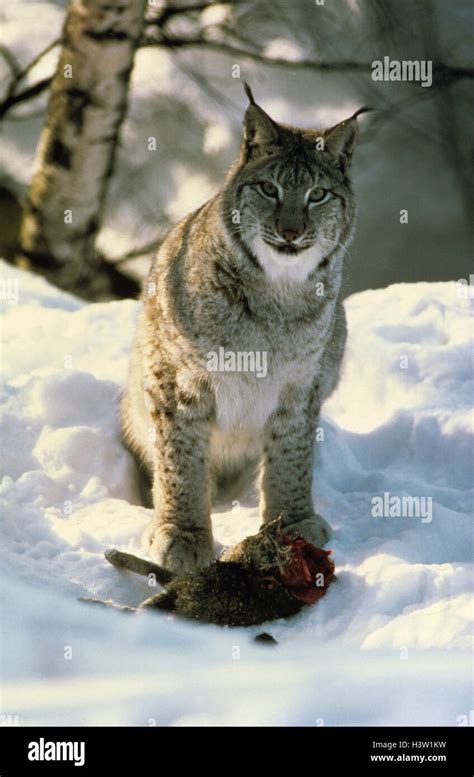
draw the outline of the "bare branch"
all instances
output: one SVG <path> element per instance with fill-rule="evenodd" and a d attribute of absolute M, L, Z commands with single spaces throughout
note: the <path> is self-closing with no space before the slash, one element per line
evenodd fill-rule
<path fill-rule="evenodd" d="M 3 56 L 8 63 L 13 73 L 13 77 L 11 81 L 4 100 L 0 104 L 0 119 L 2 119 L 11 108 L 16 105 L 36 97 L 47 89 L 51 83 L 52 77 L 45 78 L 19 92 L 16 91 L 20 83 L 43 58 L 58 45 L 61 43 L 61 39 L 56 39 L 47 46 L 22 69 L 18 65 L 13 55 L 7 49 L 3 48 L 1 52 Z"/>
<path fill-rule="evenodd" d="M 283 58 L 268 57 L 259 50 L 253 42 L 247 40 L 226 24 L 221 25 L 221 31 L 229 37 L 242 43 L 242 47 L 223 40 L 213 40 L 200 34 L 193 38 L 180 38 L 167 34 L 164 30 L 166 23 L 175 16 L 199 12 L 213 6 L 209 1 L 181 6 L 165 6 L 154 14 L 153 9 L 149 7 L 144 37 L 140 47 L 159 46 L 174 50 L 189 48 L 205 48 L 235 57 L 250 59 L 265 66 L 302 70 L 309 69 L 324 73 L 362 72 L 369 73 L 373 63 L 348 61 L 331 62 L 310 60 L 289 61 Z M 43 57 L 62 41 L 58 39 L 53 41 L 24 68 L 20 70 L 12 53 L 2 46 L 0 53 L 8 63 L 11 70 L 14 75 L 6 96 L 0 106 L 0 121 L 11 108 L 35 97 L 47 90 L 51 82 L 51 78 L 45 78 L 17 93 L 18 85 Z M 433 63 L 434 86 L 450 84 L 465 78 L 474 78 L 474 68 L 448 65 L 440 61 Z M 233 5 L 233 0 L 228 0 L 228 5 Z M 413 86 L 419 86 L 416 81 Z"/>
<path fill-rule="evenodd" d="M 248 58 L 265 65 L 277 67 L 287 67 L 293 69 L 314 69 L 325 72 L 339 72 L 359 70 L 369 72 L 372 67 L 370 63 L 360 63 L 351 61 L 329 62 L 317 62 L 313 60 L 304 60 L 290 61 L 283 58 L 270 58 L 259 52 L 246 50 L 222 41 L 213 40 L 198 36 L 194 38 L 178 38 L 162 34 L 159 38 L 147 37 L 146 33 L 141 43 L 140 48 L 157 45 L 172 49 L 195 48 L 204 48 L 221 52 L 236 57 Z"/>
<path fill-rule="evenodd" d="M 49 77 L 42 80 L 20 92 L 5 99 L 0 105 L 0 120 L 4 117 L 7 112 L 14 106 L 31 99 L 39 95 L 43 92 L 50 86 L 53 77 Z"/>
<path fill-rule="evenodd" d="M 17 60 L 13 54 L 5 45 L 1 44 L 0 47 L 0 54 L 4 59 L 8 65 L 12 74 L 14 82 L 18 79 L 21 72 L 20 66 Z"/>
<path fill-rule="evenodd" d="M 49 44 L 33 58 L 27 66 L 18 73 L 17 80 L 19 81 L 26 77 L 31 70 L 51 51 L 63 41 L 59 38 L 54 40 Z"/>
<path fill-rule="evenodd" d="M 124 262 L 150 253 L 154 253 L 162 243 L 162 239 L 155 239 L 141 246 L 131 250 L 125 254 L 117 258 L 106 258 L 106 261 L 114 266 L 116 266 Z"/>
<path fill-rule="evenodd" d="M 245 49 L 226 42 L 209 39 L 199 36 L 192 38 L 179 38 L 162 33 L 158 38 L 149 34 L 154 32 L 149 29 L 150 25 L 147 25 L 144 38 L 139 47 L 160 46 L 172 49 L 195 48 L 205 48 L 236 57 L 247 58 L 264 65 L 302 70 L 310 69 L 322 72 L 335 73 L 359 71 L 368 73 L 372 71 L 372 63 L 351 61 L 328 62 L 303 59 L 294 61 L 281 58 L 268 57 L 260 51 Z M 443 62 L 433 62 L 433 69 L 434 80 L 436 86 L 441 81 L 455 81 L 465 78 L 474 78 L 474 68 L 447 65 Z M 421 86 L 416 82 L 406 82 L 417 87 Z"/>

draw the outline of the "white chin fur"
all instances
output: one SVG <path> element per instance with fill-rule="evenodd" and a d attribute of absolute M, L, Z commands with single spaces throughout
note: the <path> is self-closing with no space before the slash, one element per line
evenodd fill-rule
<path fill-rule="evenodd" d="M 273 281 L 288 281 L 301 282 L 305 281 L 310 273 L 314 270 L 325 255 L 321 248 L 316 244 L 296 254 L 280 254 L 269 245 L 263 241 L 262 236 L 256 236 L 253 241 L 252 248 L 254 253 L 265 272 L 266 276 Z"/>

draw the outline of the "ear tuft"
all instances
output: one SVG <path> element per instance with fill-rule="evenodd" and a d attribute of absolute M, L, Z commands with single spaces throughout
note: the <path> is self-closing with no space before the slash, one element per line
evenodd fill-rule
<path fill-rule="evenodd" d="M 354 113 L 350 118 L 353 119 L 357 118 L 360 115 L 365 113 L 374 111 L 375 109 L 369 106 L 363 106 Z"/>
<path fill-rule="evenodd" d="M 248 83 L 244 81 L 243 84 L 244 90 L 248 98 L 251 105 L 256 105 L 256 103 L 252 92 L 250 87 Z"/>
<path fill-rule="evenodd" d="M 279 131 L 278 126 L 264 110 L 256 103 L 249 85 L 243 81 L 244 88 L 250 102 L 246 110 L 243 123 L 244 127 L 244 139 L 243 148 L 246 160 L 254 159 L 267 154 L 271 151 L 271 147 L 278 143 L 279 137 Z"/>
<path fill-rule="evenodd" d="M 357 117 L 362 114 L 372 111 L 372 108 L 365 106 L 356 111 L 352 116 L 329 129 L 325 133 L 325 149 L 331 154 L 340 160 L 341 169 L 346 170 L 349 166 L 351 158 L 358 136 L 358 126 Z"/>

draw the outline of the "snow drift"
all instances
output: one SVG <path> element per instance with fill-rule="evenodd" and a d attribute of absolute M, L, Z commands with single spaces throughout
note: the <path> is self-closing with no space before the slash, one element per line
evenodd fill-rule
<path fill-rule="evenodd" d="M 17 715 L 21 725 L 217 725 L 458 725 L 472 706 L 469 666 L 472 566 L 472 436 L 470 417 L 473 386 L 468 300 L 456 283 L 400 285 L 355 295 L 346 301 L 350 335 L 340 387 L 325 405 L 317 447 L 314 490 L 315 506 L 331 523 L 335 532 L 330 543 L 338 577 L 323 600 L 292 619 L 250 629 L 228 629 L 184 623 L 163 615 L 145 614 L 133 617 L 79 603 L 78 596 L 90 595 L 135 605 L 150 593 L 145 579 L 119 573 L 104 562 L 103 551 L 112 545 L 140 555 L 140 536 L 151 514 L 137 504 L 134 463 L 121 445 L 117 411 L 138 304 L 131 301 L 87 305 L 28 274 L 2 265 L 3 288 L 2 484 L 0 492 L 2 521 L 3 713 Z M 217 550 L 258 530 L 257 505 L 242 502 L 212 516 Z M 268 630 L 280 643 L 272 648 L 252 643 L 255 633 Z M 410 514 L 397 513 L 396 505 L 412 504 Z M 375 504 L 392 505 L 378 514 Z"/>

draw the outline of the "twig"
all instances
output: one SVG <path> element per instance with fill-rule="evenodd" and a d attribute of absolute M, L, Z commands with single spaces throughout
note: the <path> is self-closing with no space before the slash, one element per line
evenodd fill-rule
<path fill-rule="evenodd" d="M 241 48 L 225 42 L 208 39 L 204 37 L 186 38 L 180 38 L 163 34 L 159 38 L 147 37 L 150 25 L 145 30 L 145 36 L 140 44 L 142 48 L 156 45 L 171 49 L 203 47 L 237 57 L 247 58 L 264 65 L 275 67 L 282 67 L 301 70 L 308 69 L 331 73 L 361 71 L 359 72 L 372 72 L 372 63 L 349 61 L 328 62 L 303 59 L 294 61 L 278 57 L 267 57 L 262 53 Z M 474 68 L 466 67 L 451 66 L 441 62 L 433 62 L 433 74 L 438 81 L 454 81 L 465 78 L 474 78 Z M 419 87 L 419 82 L 406 82 Z"/>
<path fill-rule="evenodd" d="M 117 258 L 107 258 L 107 262 L 115 266 L 120 264 L 131 259 L 153 252 L 161 245 L 161 240 L 156 239 L 144 245 L 137 248 L 133 249 L 125 254 Z"/>
<path fill-rule="evenodd" d="M 13 55 L 6 49 L 2 47 L 1 53 L 9 65 L 14 75 L 11 82 L 4 99 L 0 105 L 0 119 L 15 105 L 33 98 L 37 96 L 47 89 L 52 81 L 52 77 L 45 78 L 19 92 L 16 92 L 18 85 L 45 56 L 58 45 L 61 43 L 61 39 L 56 39 L 49 44 L 41 51 L 22 69 L 19 68 Z"/>
<path fill-rule="evenodd" d="M 53 77 L 49 77 L 42 80 L 20 92 L 5 99 L 0 106 L 0 121 L 13 106 L 26 101 L 41 94 L 50 86 Z"/>
<path fill-rule="evenodd" d="M 192 38 L 179 38 L 166 35 L 162 35 L 159 39 L 147 38 L 145 29 L 145 36 L 140 44 L 141 48 L 156 45 L 161 45 L 168 48 L 188 48 L 203 47 L 237 57 L 249 58 L 262 64 L 277 67 L 287 67 L 295 69 L 314 69 L 326 72 L 340 72 L 357 70 L 369 72 L 372 67 L 370 63 L 360 63 L 351 61 L 331 62 L 317 62 L 313 60 L 305 60 L 291 61 L 280 58 L 267 57 L 262 53 L 245 50 L 224 42 L 200 37 Z"/>
<path fill-rule="evenodd" d="M 4 59 L 8 65 L 13 75 L 13 79 L 12 80 L 16 82 L 19 77 L 21 70 L 20 66 L 18 62 L 13 54 L 5 45 L 1 44 L 0 47 L 0 54 Z M 11 83 L 9 88 L 10 90 Z"/>
<path fill-rule="evenodd" d="M 46 55 L 62 42 L 62 38 L 57 38 L 59 39 L 54 40 L 49 44 L 41 51 L 30 61 L 28 65 L 23 68 L 19 73 L 17 77 L 17 81 L 21 81 Z"/>

